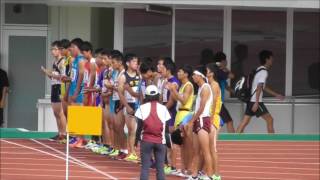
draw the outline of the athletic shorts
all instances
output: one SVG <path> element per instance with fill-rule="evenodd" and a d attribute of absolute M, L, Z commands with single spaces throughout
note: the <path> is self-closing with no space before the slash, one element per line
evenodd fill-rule
<path fill-rule="evenodd" d="M 210 117 L 203 117 L 201 118 L 200 118 L 195 121 L 194 120 L 193 127 L 193 131 L 195 134 L 199 134 L 197 133 L 202 129 L 208 132 L 209 134 L 211 130 L 211 125 L 212 125 Z"/>
<path fill-rule="evenodd" d="M 256 112 L 254 112 L 253 113 L 252 108 L 254 104 L 254 102 L 248 102 L 246 106 L 245 115 L 252 116 L 254 116 L 259 117 L 268 113 L 269 113 L 268 109 L 266 107 L 263 102 L 259 102 L 259 106 Z"/>
<path fill-rule="evenodd" d="M 174 123 L 174 128 L 177 129 L 181 123 L 186 124 L 192 119 L 193 113 L 189 111 L 185 110 L 179 110 L 176 115 Z"/>
<path fill-rule="evenodd" d="M 174 127 L 175 122 L 175 118 L 177 113 L 174 107 L 173 109 L 169 109 L 170 115 L 171 115 L 171 119 L 167 121 L 166 122 L 169 127 Z"/>
<path fill-rule="evenodd" d="M 134 116 L 135 113 L 137 109 L 137 107 L 135 103 L 128 103 L 129 106 L 133 109 L 133 113 L 132 114 L 128 114 L 126 109 L 128 108 L 124 108 L 124 115 L 127 115 Z"/>
<path fill-rule="evenodd" d="M 172 142 L 170 133 L 165 133 L 166 145 L 168 148 L 172 148 Z"/>
<path fill-rule="evenodd" d="M 61 85 L 59 84 L 54 84 L 56 85 L 52 85 L 51 88 L 51 103 L 57 103 L 61 102 L 61 97 L 60 99 L 61 91 Z"/>
<path fill-rule="evenodd" d="M 222 104 L 220 114 L 220 116 L 225 124 L 226 123 L 233 121 L 231 117 L 229 112 L 224 105 L 225 104 Z"/>
<path fill-rule="evenodd" d="M 217 129 L 220 129 L 221 125 L 221 120 L 222 122 L 220 115 L 216 114 L 215 113 L 212 117 L 212 121 L 211 122 L 213 126 Z"/>
<path fill-rule="evenodd" d="M 120 100 L 116 100 L 115 103 L 114 107 L 115 109 L 115 113 L 116 113 L 120 112 L 123 108 L 123 106 L 120 102 Z"/>

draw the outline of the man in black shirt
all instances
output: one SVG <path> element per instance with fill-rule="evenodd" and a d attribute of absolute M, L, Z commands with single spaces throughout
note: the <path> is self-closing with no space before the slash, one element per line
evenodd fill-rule
<path fill-rule="evenodd" d="M 5 102 L 7 93 L 8 93 L 9 81 L 7 75 L 7 73 L 3 70 L 0 68 L 0 127 L 2 127 L 4 122 L 3 120 L 4 120 L 3 114 L 3 110 L 5 106 Z"/>

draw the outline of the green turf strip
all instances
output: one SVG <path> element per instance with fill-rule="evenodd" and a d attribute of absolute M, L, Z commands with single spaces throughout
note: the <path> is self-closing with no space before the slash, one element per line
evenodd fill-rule
<path fill-rule="evenodd" d="M 270 134 L 272 135 L 266 134 L 219 134 L 219 140 L 228 141 L 320 141 L 320 135 L 318 134 L 312 134 L 308 135 L 298 134 L 293 135 L 289 134 Z M 42 132 L 30 131 L 26 132 L 13 128 L 0 128 L 0 138 L 26 138 L 26 139 L 30 138 L 39 139 L 47 139 L 56 135 L 58 133 L 54 132 Z"/>

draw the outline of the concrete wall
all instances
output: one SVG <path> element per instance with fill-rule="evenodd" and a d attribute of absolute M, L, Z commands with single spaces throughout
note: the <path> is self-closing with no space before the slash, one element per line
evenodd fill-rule
<path fill-rule="evenodd" d="M 320 101 L 316 102 L 306 103 L 302 104 L 298 103 L 293 107 L 292 103 L 281 103 L 273 101 L 267 101 L 266 105 L 269 111 L 272 115 L 274 119 L 274 125 L 276 133 L 281 134 L 320 134 L 320 126 L 319 122 L 320 117 L 319 113 L 320 105 Z M 54 118 L 49 99 L 42 99 L 38 101 L 38 131 L 57 131 L 56 122 Z M 231 100 L 232 101 L 227 101 L 226 105 L 234 121 L 235 128 L 238 126 L 243 116 L 245 105 L 237 101 Z M 245 130 L 245 133 L 267 133 L 266 124 L 263 119 L 254 117 L 249 124 Z M 226 133 L 226 129 L 224 126 L 221 131 L 222 133 Z"/>
<path fill-rule="evenodd" d="M 266 100 L 265 104 L 274 119 L 274 125 L 276 133 L 287 134 L 320 134 L 320 111 L 319 113 L 320 105 L 319 100 L 304 99 L 294 103 L 291 99 L 284 102 L 280 102 L 275 100 Z M 244 104 L 234 100 L 228 100 L 225 104 L 231 115 L 233 119 L 235 128 L 238 126 L 243 117 L 245 106 Z M 245 128 L 245 133 L 267 133 L 266 125 L 265 121 L 261 118 L 253 117 L 249 125 Z M 220 132 L 227 132 L 224 126 Z"/>

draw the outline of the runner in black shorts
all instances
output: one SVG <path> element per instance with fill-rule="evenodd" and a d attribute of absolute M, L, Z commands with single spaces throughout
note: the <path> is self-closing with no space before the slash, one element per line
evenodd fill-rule
<path fill-rule="evenodd" d="M 252 116 L 262 117 L 266 122 L 267 123 L 267 127 L 268 133 L 274 133 L 273 120 L 273 118 L 267 109 L 263 102 L 263 91 L 265 91 L 281 100 L 285 99 L 284 98 L 283 96 L 275 92 L 266 86 L 266 82 L 268 75 L 268 69 L 270 69 L 272 65 L 273 61 L 273 55 L 272 51 L 262 50 L 259 55 L 260 61 L 261 66 L 257 68 L 257 72 L 254 77 L 253 79 L 251 91 L 252 96 L 246 107 L 245 115 L 240 123 L 240 124 L 237 129 L 237 133 L 243 133 L 244 130 L 250 121 Z"/>
<path fill-rule="evenodd" d="M 250 116 L 254 116 L 259 117 L 269 113 L 268 109 L 266 107 L 263 102 L 259 102 L 259 105 L 257 111 L 255 112 L 252 111 L 252 107 L 253 107 L 255 103 L 253 102 L 248 102 L 246 107 L 245 114 L 246 115 Z"/>
<path fill-rule="evenodd" d="M 64 114 L 62 105 L 61 100 L 61 84 L 62 84 L 61 80 L 64 75 L 65 71 L 64 58 L 62 55 L 62 46 L 60 41 L 56 41 L 51 44 L 51 53 L 52 55 L 55 59 L 53 63 L 52 70 L 48 70 L 43 67 L 41 67 L 42 71 L 51 79 L 51 104 L 57 124 L 58 130 L 58 134 L 54 137 L 50 139 L 57 140 L 63 140 L 65 139 L 66 131 L 66 119 Z"/>
<path fill-rule="evenodd" d="M 219 68 L 217 74 L 218 81 L 221 91 L 221 98 L 223 103 L 221 107 L 220 116 L 223 122 L 223 124 L 226 124 L 227 130 L 230 133 L 234 133 L 235 131 L 232 118 L 229 112 L 225 106 L 224 107 L 225 94 L 225 90 L 227 90 L 231 93 L 232 93 L 231 89 L 228 85 L 227 79 L 233 79 L 234 77 L 233 73 L 227 68 L 227 62 L 226 55 L 222 52 L 217 52 L 215 56 L 215 60 L 216 64 Z"/>

